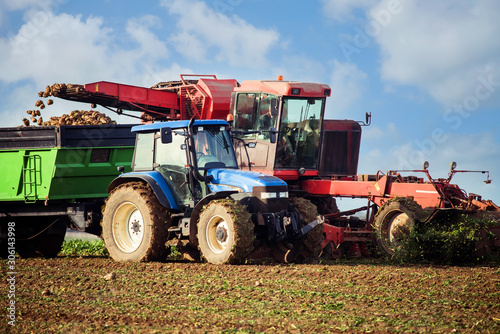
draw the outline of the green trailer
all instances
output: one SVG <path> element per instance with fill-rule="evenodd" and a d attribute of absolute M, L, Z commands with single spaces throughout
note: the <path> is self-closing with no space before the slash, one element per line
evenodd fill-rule
<path fill-rule="evenodd" d="M 123 171 L 130 171 L 136 135 L 130 131 L 132 125 L 91 125 L 89 126 L 60 126 L 4 128 L 0 129 L 0 248 L 2 257 L 6 254 L 9 227 L 15 231 L 15 249 L 22 256 L 42 255 L 48 257 L 55 256 L 59 251 L 67 228 L 100 235 L 101 206 L 108 195 L 107 188 L 110 183 L 119 174 L 118 167 L 123 167 Z"/>

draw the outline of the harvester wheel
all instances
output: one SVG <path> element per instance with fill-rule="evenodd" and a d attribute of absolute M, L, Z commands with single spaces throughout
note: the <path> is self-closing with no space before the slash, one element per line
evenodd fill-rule
<path fill-rule="evenodd" d="M 396 197 L 384 203 L 376 214 L 374 222 L 375 238 L 378 246 L 383 255 L 390 257 L 394 256 L 397 249 L 403 246 L 401 242 L 405 236 L 409 234 L 417 221 L 417 212 L 422 209 L 419 204 L 409 198 Z"/>
<path fill-rule="evenodd" d="M 139 182 L 131 182 L 120 185 L 112 191 L 105 204 L 102 223 L 102 235 L 107 248 L 112 258 L 117 261 L 144 262 L 156 260 L 162 260 L 166 257 L 168 250 L 165 245 L 171 220 L 166 208 L 161 205 L 149 185 Z"/>
<path fill-rule="evenodd" d="M 236 201 L 231 199 L 223 199 L 213 201 L 204 207 L 199 217 L 197 238 L 202 257 L 208 262 L 213 264 L 232 263 L 239 263 L 244 261 L 253 249 L 254 233 L 254 225 L 251 220 L 251 216 L 243 205 Z"/>
<path fill-rule="evenodd" d="M 319 224 L 305 235 L 300 253 L 301 257 L 304 262 L 311 262 L 318 261 L 322 250 L 321 246 L 324 239 L 323 228 L 323 224 Z M 319 214 L 316 206 L 310 200 L 299 197 L 289 199 L 291 203 L 298 212 L 302 227 L 317 219 Z"/>

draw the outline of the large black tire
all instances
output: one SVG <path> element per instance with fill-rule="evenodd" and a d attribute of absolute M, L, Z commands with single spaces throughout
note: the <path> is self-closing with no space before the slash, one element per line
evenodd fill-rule
<path fill-rule="evenodd" d="M 232 264 L 244 262 L 253 249 L 254 233 L 254 225 L 251 220 L 251 216 L 243 205 L 231 199 L 214 200 L 204 207 L 200 215 L 197 228 L 198 229 L 197 236 L 199 247 L 202 256 L 208 263 L 217 264 L 230 263 Z"/>
<path fill-rule="evenodd" d="M 322 249 L 322 242 L 324 241 L 323 224 L 319 224 L 305 235 L 300 253 L 299 252 L 302 262 L 315 262 L 319 260 Z M 310 200 L 299 197 L 290 198 L 291 203 L 297 211 L 301 222 L 301 226 L 305 226 L 311 222 L 317 219 L 319 214 L 316 206 Z"/>
<path fill-rule="evenodd" d="M 19 237 L 16 243 L 16 252 L 23 258 L 41 257 L 50 258 L 56 257 L 61 250 L 67 228 L 66 218 L 62 217 L 38 217 L 36 218 L 24 218 L 16 221 L 16 236 L 20 236 Z"/>
<path fill-rule="evenodd" d="M 67 230 L 67 226 L 65 218 L 54 218 L 58 221 L 54 221 L 52 217 L 51 224 L 54 223 L 45 233 L 41 238 L 42 238 L 38 251 L 42 257 L 48 258 L 52 258 L 56 257 L 61 250 L 63 242 L 64 242 L 65 236 Z"/>
<path fill-rule="evenodd" d="M 121 185 L 114 189 L 106 201 L 103 212 L 102 229 L 103 238 L 110 255 L 115 261 L 126 262 L 142 262 L 164 260 L 169 252 L 165 245 L 171 220 L 166 208 L 161 205 L 149 185 L 139 182 L 129 182 Z"/>
<path fill-rule="evenodd" d="M 376 214 L 374 222 L 375 239 L 381 254 L 387 257 L 393 257 L 397 251 L 403 247 L 402 241 L 411 231 L 417 222 L 418 213 L 422 210 L 420 205 L 411 199 L 400 197 L 396 197 L 383 204 Z"/>

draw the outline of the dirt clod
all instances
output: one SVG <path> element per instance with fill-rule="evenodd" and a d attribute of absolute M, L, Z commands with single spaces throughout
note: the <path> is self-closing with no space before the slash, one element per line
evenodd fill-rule
<path fill-rule="evenodd" d="M 102 277 L 106 280 L 115 280 L 116 278 L 116 273 L 114 272 L 110 272 L 112 273 L 109 273 Z"/>

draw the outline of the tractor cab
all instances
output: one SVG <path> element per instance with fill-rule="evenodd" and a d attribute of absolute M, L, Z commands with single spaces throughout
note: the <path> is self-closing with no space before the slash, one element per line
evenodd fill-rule
<path fill-rule="evenodd" d="M 326 99 L 330 94 L 331 90 L 328 85 L 277 80 L 275 81 L 244 81 L 241 86 L 234 89 L 232 100 L 231 110 L 234 116 L 234 132 L 242 142 L 236 142 L 236 152 L 240 166 L 275 175 L 285 180 L 297 179 L 299 175 L 318 175 L 321 140 L 321 135 Z M 251 142 L 256 143 L 253 148 L 244 149 Z"/>
<path fill-rule="evenodd" d="M 238 169 L 237 163 L 228 130 L 228 124 L 224 121 L 197 121 L 194 125 L 188 121 L 175 121 L 164 123 L 156 123 L 134 127 L 133 129 L 137 134 L 135 154 L 132 164 L 133 172 L 158 171 L 171 189 L 176 189 L 172 193 L 175 198 L 175 202 L 179 208 L 193 206 L 210 192 L 206 184 L 214 178 L 207 175 L 208 171 L 215 168 Z"/>

